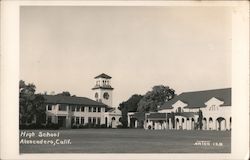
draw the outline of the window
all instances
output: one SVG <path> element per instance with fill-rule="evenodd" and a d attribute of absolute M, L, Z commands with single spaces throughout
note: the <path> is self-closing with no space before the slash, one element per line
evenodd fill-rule
<path fill-rule="evenodd" d="M 85 107 L 83 105 L 81 108 L 81 112 L 84 112 Z"/>
<path fill-rule="evenodd" d="M 89 107 L 89 112 L 92 112 L 92 107 Z"/>
<path fill-rule="evenodd" d="M 52 110 L 52 105 L 49 104 L 48 106 L 48 110 Z"/>
<path fill-rule="evenodd" d="M 67 110 L 66 105 L 59 105 L 59 111 L 66 111 Z"/>
<path fill-rule="evenodd" d="M 51 123 L 52 122 L 52 118 L 53 117 L 49 116 L 47 118 L 47 123 Z"/>
<path fill-rule="evenodd" d="M 76 117 L 76 124 L 79 124 L 79 117 Z"/>
<path fill-rule="evenodd" d="M 96 124 L 96 117 L 93 117 L 93 124 Z"/>
<path fill-rule="evenodd" d="M 75 106 L 71 106 L 71 111 L 74 112 L 76 107 Z"/>
<path fill-rule="evenodd" d="M 209 107 L 209 111 L 213 111 L 218 110 L 218 106 L 214 105 L 212 105 Z"/>
<path fill-rule="evenodd" d="M 95 98 L 98 98 L 99 96 L 97 92 L 95 94 Z"/>
<path fill-rule="evenodd" d="M 96 112 L 96 107 L 93 107 L 93 112 Z"/>
<path fill-rule="evenodd" d="M 80 110 L 80 106 L 77 106 L 76 109 L 77 112 L 81 111 Z"/>
<path fill-rule="evenodd" d="M 109 95 L 108 92 L 105 92 L 103 95 L 104 100 L 105 99 L 109 99 Z"/>
<path fill-rule="evenodd" d="M 84 117 L 81 117 L 81 124 L 84 124 Z"/>
<path fill-rule="evenodd" d="M 97 124 L 100 125 L 101 123 L 101 118 L 99 116 L 97 119 Z"/>
<path fill-rule="evenodd" d="M 98 107 L 98 112 L 101 112 L 101 107 Z"/>
<path fill-rule="evenodd" d="M 180 113 L 181 111 L 181 107 L 178 107 L 178 108 L 177 112 Z"/>

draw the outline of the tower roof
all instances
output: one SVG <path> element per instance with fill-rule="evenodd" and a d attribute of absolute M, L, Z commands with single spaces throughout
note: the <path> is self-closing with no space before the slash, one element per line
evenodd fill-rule
<path fill-rule="evenodd" d="M 95 79 L 100 78 L 112 79 L 111 78 L 113 77 L 111 77 L 106 74 L 103 73 L 95 77 Z"/>

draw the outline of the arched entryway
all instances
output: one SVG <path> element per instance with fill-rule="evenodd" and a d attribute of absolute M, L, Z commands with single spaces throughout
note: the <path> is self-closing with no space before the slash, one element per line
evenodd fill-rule
<path fill-rule="evenodd" d="M 204 117 L 202 121 L 203 126 L 202 127 L 203 130 L 207 130 L 207 119 Z"/>
<path fill-rule="evenodd" d="M 176 128 L 178 131 L 180 127 L 179 118 L 176 118 Z"/>
<path fill-rule="evenodd" d="M 105 117 L 105 126 L 108 127 L 108 119 L 109 118 Z"/>
<path fill-rule="evenodd" d="M 112 117 L 111 122 L 111 126 L 112 128 L 116 128 L 116 121 L 115 117 Z"/>
<path fill-rule="evenodd" d="M 136 118 L 131 118 L 130 121 L 130 128 L 135 128 Z"/>
<path fill-rule="evenodd" d="M 194 130 L 195 128 L 195 121 L 193 117 L 191 120 L 191 130 Z"/>
<path fill-rule="evenodd" d="M 213 130 L 213 120 L 210 116 L 208 124 L 208 128 L 209 130 Z"/>
<path fill-rule="evenodd" d="M 167 119 L 166 124 L 166 129 L 170 129 L 169 123 L 169 119 Z"/>
<path fill-rule="evenodd" d="M 183 117 L 182 119 L 181 123 L 182 121 L 181 125 L 181 129 L 186 129 L 185 126 L 185 119 Z"/>
<path fill-rule="evenodd" d="M 226 119 L 222 117 L 220 117 L 216 119 L 216 130 L 226 130 Z"/>

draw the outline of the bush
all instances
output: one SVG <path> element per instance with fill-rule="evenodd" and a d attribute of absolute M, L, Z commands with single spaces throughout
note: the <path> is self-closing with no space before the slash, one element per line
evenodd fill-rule
<path fill-rule="evenodd" d="M 46 128 L 45 125 L 34 123 L 30 124 L 27 124 L 29 125 L 23 124 L 21 124 L 19 125 L 19 129 L 45 129 Z"/>
<path fill-rule="evenodd" d="M 72 125 L 71 129 L 72 128 L 73 129 L 77 129 L 78 128 L 77 125 Z"/>
<path fill-rule="evenodd" d="M 24 124 L 20 124 L 19 127 L 19 129 L 29 129 L 28 126 L 29 125 Z"/>
<path fill-rule="evenodd" d="M 102 124 L 101 123 L 100 128 L 107 128 L 106 124 Z"/>
<path fill-rule="evenodd" d="M 83 128 L 86 127 L 82 124 L 80 124 L 78 128 Z"/>
<path fill-rule="evenodd" d="M 49 129 L 56 130 L 60 128 L 58 124 L 52 123 L 48 123 L 45 127 L 45 129 Z"/>
<path fill-rule="evenodd" d="M 124 128 L 123 125 L 117 125 L 117 128 Z"/>
<path fill-rule="evenodd" d="M 44 125 L 40 124 L 33 123 L 29 125 L 29 128 L 32 129 L 44 129 L 46 127 Z"/>
<path fill-rule="evenodd" d="M 88 123 L 87 126 L 89 128 L 94 128 L 94 124 L 92 123 Z"/>

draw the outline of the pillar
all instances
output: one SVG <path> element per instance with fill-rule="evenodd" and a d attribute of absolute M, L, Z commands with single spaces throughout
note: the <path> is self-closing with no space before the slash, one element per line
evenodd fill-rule
<path fill-rule="evenodd" d="M 170 117 L 169 122 L 169 128 L 171 131 L 172 127 L 172 122 Z"/>
<path fill-rule="evenodd" d="M 130 127 L 130 115 L 128 115 L 128 127 Z M 107 120 L 107 124 L 108 126 L 108 122 Z"/>
<path fill-rule="evenodd" d="M 71 116 L 66 116 L 66 128 L 71 128 Z"/>
<path fill-rule="evenodd" d="M 230 117 L 226 119 L 226 130 L 230 130 Z"/>
<path fill-rule="evenodd" d="M 219 125 L 217 121 L 217 119 L 214 120 L 214 125 L 212 130 L 218 130 L 216 129 L 220 126 L 217 125 Z"/>
<path fill-rule="evenodd" d="M 135 127 L 136 129 L 138 125 L 138 121 L 136 120 L 135 120 Z"/>
<path fill-rule="evenodd" d="M 52 116 L 52 123 L 58 124 L 56 123 L 58 123 L 57 116 Z"/>

